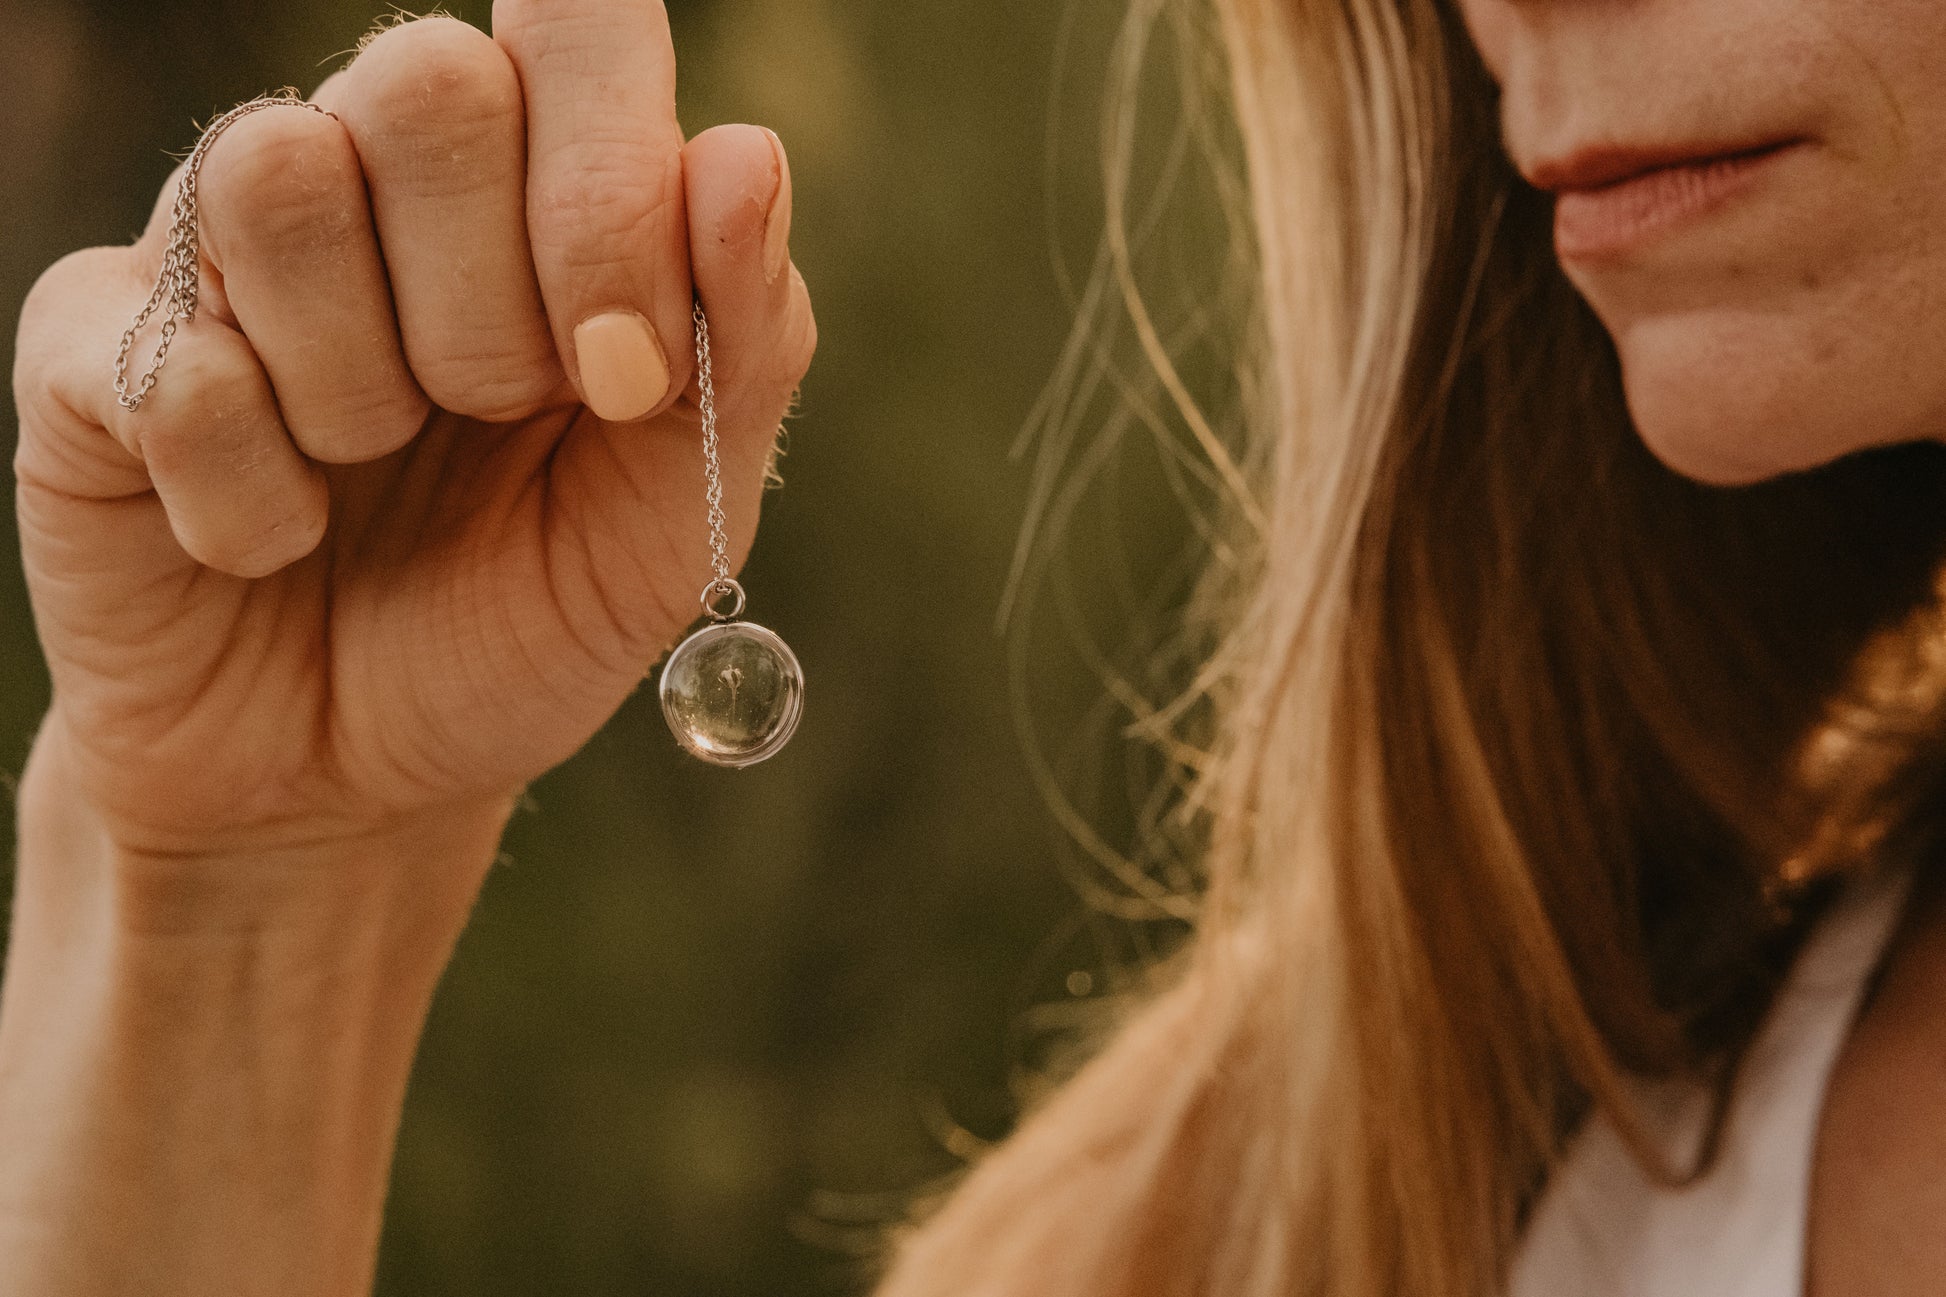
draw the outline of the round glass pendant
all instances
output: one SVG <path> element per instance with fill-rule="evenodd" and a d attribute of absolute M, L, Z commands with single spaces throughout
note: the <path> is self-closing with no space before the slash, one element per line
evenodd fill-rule
<path fill-rule="evenodd" d="M 795 731 L 802 711 L 803 677 L 798 659 L 780 637 L 763 626 L 741 621 L 719 621 L 696 631 L 675 648 L 663 667 L 658 691 L 666 720 L 679 743 L 699 759 L 722 766 L 743 767 L 759 763 L 782 749 Z"/>

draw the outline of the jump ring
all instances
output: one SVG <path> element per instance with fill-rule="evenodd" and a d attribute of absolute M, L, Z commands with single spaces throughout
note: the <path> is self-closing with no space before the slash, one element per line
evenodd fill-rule
<path fill-rule="evenodd" d="M 746 605 L 745 591 L 736 580 L 725 577 L 712 581 L 703 591 L 701 601 L 704 612 L 711 620 L 719 622 L 733 620 L 742 614 Z M 720 607 L 721 602 L 726 598 L 732 601 L 727 611 Z"/>

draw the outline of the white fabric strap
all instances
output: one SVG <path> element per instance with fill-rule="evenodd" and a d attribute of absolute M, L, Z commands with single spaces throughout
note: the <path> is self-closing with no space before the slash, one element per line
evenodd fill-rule
<path fill-rule="evenodd" d="M 1911 886 L 1904 872 L 1856 881 L 1821 920 L 1798 957 L 1745 1061 L 1717 1162 L 1699 1182 L 1682 1190 L 1665 1189 L 1645 1176 L 1608 1123 L 1597 1118 L 1576 1136 L 1530 1221 L 1508 1285 L 1510 1297 L 1801 1297 L 1811 1159 L 1828 1081 L 1874 970 L 1881 961 Z M 1643 1108 L 1682 1166 L 1704 1135 L 1711 1098 L 1700 1085 L 1643 1085 Z"/>

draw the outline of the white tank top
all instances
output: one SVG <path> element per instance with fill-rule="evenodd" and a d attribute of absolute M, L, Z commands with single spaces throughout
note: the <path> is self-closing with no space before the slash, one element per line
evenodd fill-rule
<path fill-rule="evenodd" d="M 1901 912 L 1911 878 L 1902 872 L 1854 883 L 1811 933 L 1753 1044 L 1738 1083 L 1718 1159 L 1704 1178 L 1685 1189 L 1667 1189 L 1646 1177 L 1607 1121 L 1595 1119 L 1576 1135 L 1530 1220 L 1511 1273 L 1509 1297 L 1802 1297 L 1809 1170 L 1830 1073 Z M 1643 1110 L 1677 1166 L 1687 1165 L 1703 1135 L 1711 1099 L 1701 1086 L 1685 1083 L 1642 1087 Z"/>

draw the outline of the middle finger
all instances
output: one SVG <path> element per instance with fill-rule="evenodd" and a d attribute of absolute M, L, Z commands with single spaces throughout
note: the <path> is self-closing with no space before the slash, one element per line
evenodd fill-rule
<path fill-rule="evenodd" d="M 408 358 L 422 389 L 441 408 L 482 419 L 511 420 L 531 413 L 561 388 L 564 374 L 546 319 L 525 225 L 525 131 L 520 84 L 512 64 L 491 37 L 454 18 L 429 18 L 398 25 L 372 40 L 347 71 L 322 86 L 317 99 L 343 119 L 362 158 Z"/>

